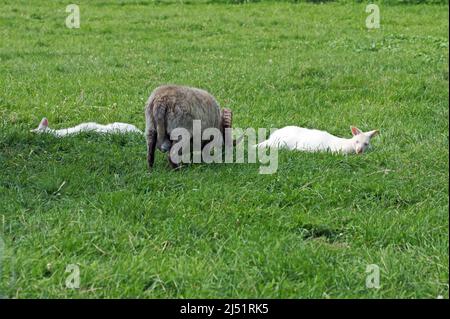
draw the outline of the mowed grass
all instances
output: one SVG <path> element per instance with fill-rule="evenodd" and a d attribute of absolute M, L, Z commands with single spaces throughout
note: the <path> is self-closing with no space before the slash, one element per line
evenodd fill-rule
<path fill-rule="evenodd" d="M 392 6 L 380 4 L 381 29 L 368 31 L 365 26 L 365 4 L 326 3 L 322 5 L 267 2 L 242 5 L 202 3 L 156 3 L 152 1 L 77 1 L 81 11 L 81 29 L 65 28 L 67 1 L 0 1 L 0 234 L 4 244 L 0 295 L 11 298 L 46 297 L 133 297 L 156 298 L 164 297 L 365 298 L 449 298 L 449 229 L 448 58 L 448 5 L 408 5 Z M 156 86 L 167 83 L 184 84 L 208 89 L 222 105 L 234 109 L 234 127 L 270 128 L 295 125 L 324 129 L 339 136 L 350 136 L 350 124 L 365 130 L 380 129 L 381 135 L 373 140 L 373 150 L 361 156 L 280 152 L 278 171 L 272 175 L 258 175 L 259 164 L 196 164 L 176 172 L 169 170 L 165 154 L 158 153 L 154 173 L 147 173 L 145 140 L 140 135 L 102 136 L 88 134 L 62 139 L 29 133 L 45 115 L 54 129 L 91 121 L 103 123 L 122 121 L 144 128 L 143 106 L 150 93 Z M 366 288 L 367 265 L 379 265 L 381 288 Z M 65 287 L 70 263 L 80 266 L 80 286 L 78 290 Z"/>

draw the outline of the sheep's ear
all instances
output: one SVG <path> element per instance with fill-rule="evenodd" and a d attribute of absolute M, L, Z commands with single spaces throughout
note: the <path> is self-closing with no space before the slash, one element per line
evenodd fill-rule
<path fill-rule="evenodd" d="M 43 129 L 48 127 L 49 123 L 48 124 L 48 119 L 44 117 L 41 121 L 38 127 L 38 129 Z"/>
<path fill-rule="evenodd" d="M 352 126 L 351 127 L 351 131 L 353 136 L 355 136 L 363 133 L 362 132 L 362 131 L 356 127 Z"/>
<path fill-rule="evenodd" d="M 379 130 L 374 130 L 364 133 L 370 138 L 371 138 L 379 134 Z"/>

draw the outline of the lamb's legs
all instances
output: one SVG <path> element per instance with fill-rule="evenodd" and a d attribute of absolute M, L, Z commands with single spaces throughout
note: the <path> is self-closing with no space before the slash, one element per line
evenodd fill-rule
<path fill-rule="evenodd" d="M 151 170 L 154 164 L 155 151 L 157 139 L 157 134 L 156 130 L 149 130 L 147 134 L 147 155 L 148 169 Z"/>

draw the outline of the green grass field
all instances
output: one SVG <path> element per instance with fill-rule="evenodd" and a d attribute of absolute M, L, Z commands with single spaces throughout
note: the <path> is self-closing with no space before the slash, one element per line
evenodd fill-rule
<path fill-rule="evenodd" d="M 0 232 L 1 238 L 0 295 L 8 298 L 53 297 L 105 298 L 116 297 L 164 298 L 168 297 L 361 298 L 449 298 L 449 126 L 448 5 L 380 5 L 381 29 L 367 31 L 365 3 L 307 3 L 267 2 L 238 5 L 222 3 L 131 1 L 75 1 L 80 6 L 81 29 L 65 28 L 67 1 L 34 1 L 0 0 Z M 360 157 L 280 151 L 278 171 L 272 175 L 258 175 L 259 164 L 196 164 L 174 172 L 169 169 L 166 156 L 158 152 L 154 173 L 147 173 L 145 140 L 140 135 L 100 136 L 91 133 L 62 139 L 29 133 L 45 115 L 54 129 L 91 121 L 103 123 L 122 121 L 144 128 L 143 104 L 154 88 L 167 82 L 207 88 L 222 105 L 234 109 L 234 127 L 270 128 L 296 125 L 323 129 L 340 136 L 350 136 L 350 124 L 365 130 L 380 129 L 381 135 L 373 140 L 372 150 Z M 366 288 L 367 265 L 379 265 L 381 288 Z M 80 266 L 80 286 L 78 290 L 65 287 L 70 263 Z"/>

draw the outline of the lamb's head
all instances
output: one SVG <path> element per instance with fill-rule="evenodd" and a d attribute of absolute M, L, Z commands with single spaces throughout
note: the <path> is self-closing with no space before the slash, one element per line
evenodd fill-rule
<path fill-rule="evenodd" d="M 354 148 L 355 153 L 360 154 L 364 153 L 369 147 L 371 138 L 377 135 L 379 132 L 378 130 L 374 130 L 367 132 L 363 132 L 359 129 L 356 127 L 351 126 L 351 131 L 353 136 L 351 140 Z"/>
<path fill-rule="evenodd" d="M 46 131 L 48 128 L 49 123 L 47 118 L 44 117 L 41 121 L 38 127 L 35 129 L 30 130 L 31 132 L 40 133 Z"/>

